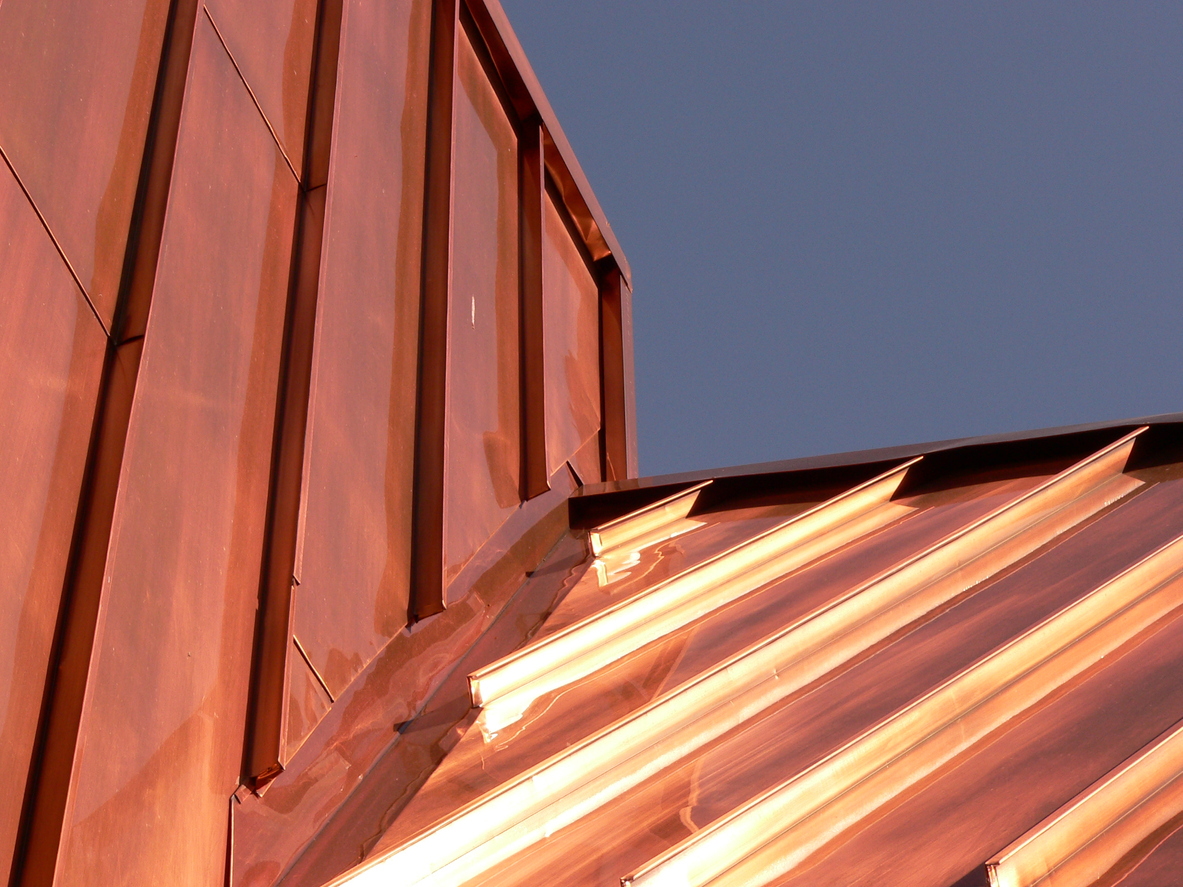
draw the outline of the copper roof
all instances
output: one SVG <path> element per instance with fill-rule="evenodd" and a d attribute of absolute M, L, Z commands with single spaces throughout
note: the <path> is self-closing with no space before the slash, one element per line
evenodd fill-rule
<path fill-rule="evenodd" d="M 757 884 L 1066 885 L 1136 881 L 1177 850 L 1169 838 L 1183 813 L 1183 680 L 1183 469 L 1170 426 L 1099 429 L 978 453 L 968 467 L 935 451 L 868 467 L 697 481 L 585 527 L 575 527 L 528 581 L 552 588 L 561 599 L 529 643 L 468 676 L 474 708 L 432 774 L 398 813 L 365 862 L 333 884 L 753 885 Z"/>

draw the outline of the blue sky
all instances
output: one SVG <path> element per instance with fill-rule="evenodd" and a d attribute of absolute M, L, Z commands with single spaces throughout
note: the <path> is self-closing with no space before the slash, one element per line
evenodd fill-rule
<path fill-rule="evenodd" d="M 1183 410 L 1183 6 L 1176 4 L 1015 3 L 563 2 L 503 0 L 503 4 L 629 259 L 634 273 L 639 446 L 641 474 L 656 474 L 870 447 Z"/>

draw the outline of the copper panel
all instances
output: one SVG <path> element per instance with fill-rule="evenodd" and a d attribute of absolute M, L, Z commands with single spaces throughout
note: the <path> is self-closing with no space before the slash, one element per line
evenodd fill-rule
<path fill-rule="evenodd" d="M 42 713 L 44 743 L 37 766 L 39 771 L 36 792 L 26 803 L 27 840 L 20 884 L 37 885 L 52 883 L 69 793 L 87 677 L 92 651 L 123 452 L 144 340 L 140 337 L 109 351 L 100 391 L 98 408 L 75 532 L 65 590 L 70 599 L 60 618 L 55 680 Z"/>
<path fill-rule="evenodd" d="M 995 742 L 951 771 L 939 775 L 880 819 L 840 836 L 816 855 L 810 866 L 781 884 L 839 887 L 850 885 L 907 884 L 922 887 L 944 887 L 981 882 L 959 881 L 993 851 L 985 849 L 1016 836 L 1168 726 L 1173 713 L 1183 711 L 1183 688 L 1169 673 L 1179 667 L 1179 623 L 1176 619 L 1169 640 L 1160 632 L 1136 655 L 1126 655 L 1029 718 L 1002 732 Z M 486 887 L 536 884 L 560 866 L 568 887 L 617 887 L 621 876 L 709 823 L 696 806 L 703 780 L 701 765 L 691 764 L 667 772 L 609 807 L 504 862 L 493 876 L 478 881 Z M 738 804 L 758 793 L 762 780 L 774 781 L 802 765 L 759 757 L 746 763 L 742 748 L 718 749 L 717 766 L 732 762 L 731 773 L 718 775 L 732 780 Z M 795 722 L 822 735 L 828 715 L 818 706 L 821 723 Z"/>
<path fill-rule="evenodd" d="M 627 550 L 638 551 L 655 542 L 671 538 L 684 523 L 698 504 L 699 496 L 712 481 L 703 481 L 629 513 L 596 526 L 589 531 L 589 542 L 593 555 L 600 557 Z"/>
<path fill-rule="evenodd" d="M 575 453 L 569 457 L 568 463 L 583 484 L 599 483 L 603 476 L 603 456 L 601 444 L 601 434 L 597 431 L 592 434 Z"/>
<path fill-rule="evenodd" d="M 331 145 L 342 15 L 342 3 L 321 3 L 314 50 L 315 64 L 306 139 L 305 169 L 292 282 L 281 369 L 280 422 L 276 443 L 252 688 L 248 773 L 257 789 L 280 771 L 294 749 L 285 700 L 290 698 L 285 683 L 289 650 L 292 642 L 292 593 L 297 581 L 294 576 L 314 346 L 327 191 L 326 187 L 307 188 L 310 179 L 325 184 Z M 300 740 L 316 723 L 303 718 L 298 732 Z"/>
<path fill-rule="evenodd" d="M 383 846 L 392 846 L 457 809 L 587 735 L 622 718 L 686 680 L 687 670 L 673 674 L 685 660 L 687 639 L 714 623 L 709 619 L 627 657 L 614 666 L 571 686 L 542 696 L 517 724 L 489 736 L 476 729 L 469 733 L 384 839 Z M 907 556 L 994 505 L 1013 497 L 1016 491 L 996 483 L 974 490 L 960 490 L 944 508 L 934 507 L 821 563 L 816 587 L 833 597 L 886 566 Z M 816 602 L 807 600 L 765 619 L 760 636 L 770 633 Z M 704 670 L 726 658 L 734 648 L 720 651 L 717 658 L 704 656 L 698 670 Z M 1026 482 L 1033 486 L 1038 477 Z"/>
<path fill-rule="evenodd" d="M 912 515 L 905 514 L 882 530 L 847 544 L 827 558 L 730 604 L 711 618 L 683 630 L 670 639 L 679 652 L 660 685 L 645 694 L 629 694 L 629 705 L 636 706 L 648 701 L 656 690 L 670 688 L 770 634 L 775 628 L 801 616 L 929 546 L 953 530 L 993 508 L 1002 505 L 1042 479 L 1038 476 L 1007 482 L 998 482 L 960 489 L 955 496 L 947 494 L 922 506 Z M 603 604 L 608 594 L 592 595 L 582 587 L 575 588 L 540 635 L 547 636 L 557 627 L 571 624 L 577 608 L 584 613 L 595 600 Z M 586 705 L 588 719 L 602 718 L 600 702 L 586 699 L 581 689 L 556 700 L 548 694 L 535 707 L 540 712 L 559 711 L 572 704 Z M 644 655 L 628 670 L 630 675 L 646 673 L 651 666 L 649 654 Z M 659 576 L 648 569 L 637 576 L 641 583 L 653 588 Z M 755 536 L 751 520 L 732 525 L 736 531 L 746 529 Z M 687 535 L 684 546 L 710 527 Z M 631 576 L 626 576 L 627 588 L 636 589 Z M 900 504 L 911 505 L 918 499 L 911 496 Z"/>
<path fill-rule="evenodd" d="M 92 657 L 57 879 L 59 883 L 153 883 L 164 873 L 175 883 L 213 883 L 222 880 L 227 856 L 227 800 L 238 783 L 272 445 L 278 369 L 296 206 L 296 182 L 210 24 L 202 17 L 195 34 L 160 263 L 116 502 L 98 631 Z"/>
<path fill-rule="evenodd" d="M 910 512 L 907 507 L 889 503 L 917 460 L 913 460 L 783 523 L 670 580 L 603 611 L 560 633 L 540 639 L 488 670 L 470 676 L 474 702 L 482 706 L 486 725 L 496 718 L 491 707 L 520 713 L 529 700 L 560 686 L 572 684 L 649 643 L 690 624 L 767 583 L 824 556 Z M 595 551 L 597 533 L 591 532 L 591 544 Z"/>
<path fill-rule="evenodd" d="M 838 833 L 873 820 L 957 759 L 972 754 L 1005 729 L 1069 688 L 1162 620 L 1173 618 L 1183 606 L 1183 535 L 1048 618 L 1011 639 L 812 766 L 789 777 L 655 859 L 622 882 L 628 884 L 658 884 L 672 871 L 682 873 L 689 885 L 762 884 L 803 867 L 806 859 Z"/>
<path fill-rule="evenodd" d="M 44 217 L 109 330 L 115 309 L 169 8 L 168 0 L 136 0 L 111 6 L 80 0 L 6 0 L 0 4 L 0 144 Z"/>
<path fill-rule="evenodd" d="M 650 542 L 638 550 L 609 554 L 587 564 L 584 573 L 537 635 L 544 637 L 661 581 L 777 524 L 817 503 L 795 503 L 787 505 L 756 506 L 695 515 L 673 529 L 667 538 Z"/>
<path fill-rule="evenodd" d="M 552 472 L 581 448 L 601 427 L 599 288 L 549 192 L 546 202 L 543 260 L 545 342 L 547 453 Z M 583 478 L 586 483 L 600 480 L 598 476 Z"/>
<path fill-rule="evenodd" d="M 561 863 L 567 884 L 616 884 L 619 876 L 747 801 L 760 790 L 814 763 L 864 727 L 924 693 L 928 688 L 1106 579 L 1177 533 L 1183 502 L 1177 484 L 1141 494 L 1036 560 L 845 673 L 782 705 L 603 809 L 502 865 L 492 884 L 532 883 Z M 546 715 L 552 731 L 572 742 L 585 728 L 578 710 Z M 485 768 L 508 751 L 501 737 L 485 751 Z M 539 721 L 508 741 L 515 744 L 543 724 Z M 894 839 L 912 849 L 918 843 L 897 833 Z M 453 755 L 476 737 L 469 734 Z M 957 876 L 933 886 L 948 887 Z M 425 799 L 426 789 L 407 812 Z M 988 805 L 977 804 L 973 811 L 988 810 Z"/>
<path fill-rule="evenodd" d="M 384 828 L 396 817 L 440 759 L 449 752 L 471 724 L 474 714 L 469 708 L 463 673 L 469 665 L 483 664 L 524 640 L 563 591 L 564 568 L 582 553 L 582 539 L 567 536 L 560 540 L 553 556 L 547 559 L 552 568 L 531 577 L 516 593 L 513 600 L 480 637 L 471 644 L 453 672 L 438 689 L 427 706 L 415 718 L 399 726 L 400 736 L 367 777 L 368 783 L 344 804 L 342 810 L 282 882 L 286 885 L 323 884 L 353 864 L 376 845 Z"/>
<path fill-rule="evenodd" d="M 1169 887 L 1177 882 L 1179 872 L 1183 870 L 1183 818 L 1178 818 L 1167 826 L 1157 831 L 1098 881 L 1095 887 L 1112 887 L 1119 883 L 1123 887 Z"/>
<path fill-rule="evenodd" d="M 234 61 L 285 154 L 297 172 L 302 171 L 305 134 L 318 0 L 282 0 L 262 3 L 257 0 L 206 0 L 205 5 Z"/>
<path fill-rule="evenodd" d="M 1087 887 L 1118 864 L 1156 832 L 1183 816 L 1183 729 L 1178 725 L 1074 798 L 992 858 L 984 869 L 991 883 L 1011 887 L 1035 887 L 1054 873 L 1053 881 L 1066 887 Z"/>
<path fill-rule="evenodd" d="M 290 753 L 287 727 L 287 670 L 292 637 L 292 596 L 296 581 L 293 571 L 296 553 L 307 414 L 325 208 L 325 188 L 301 192 L 293 269 L 280 374 L 280 418 L 275 446 L 257 634 L 252 693 L 248 775 L 254 779 L 256 788 L 281 770 Z"/>
<path fill-rule="evenodd" d="M 135 225 L 134 251 L 130 249 L 122 286 L 122 326 L 111 333 L 121 344 L 144 334 L 149 313 L 174 162 L 195 24 L 202 7 L 200 0 L 177 0 L 173 5 L 158 79 L 153 117 L 149 127 L 147 152 L 144 158 L 138 198 L 141 202 Z M 112 439 L 118 439 L 119 457 L 111 458 L 112 471 L 100 470 L 114 482 L 117 478 L 118 464 L 126 431 L 126 418 L 130 410 L 130 390 L 126 409 L 122 409 L 118 431 L 111 430 Z M 104 536 L 109 528 L 110 506 L 104 504 L 106 530 L 94 534 Z"/>
<path fill-rule="evenodd" d="M 0 533 L 0 745 L 7 761 L 0 777 L 0 881 L 7 883 L 37 725 L 72 537 L 107 339 L 45 230 L 7 166 L 0 162 L 0 339 Z"/>
<path fill-rule="evenodd" d="M 329 182 L 318 300 L 312 388 L 309 396 L 302 510 L 293 625 L 297 637 L 334 695 L 338 695 L 407 622 L 414 446 L 416 370 L 424 174 L 425 88 L 430 3 L 376 5 L 350 0 L 344 11 L 336 132 Z"/>
<path fill-rule="evenodd" d="M 868 579 L 902 560 L 901 556 L 922 550 L 927 544 L 937 544 L 945 532 L 969 522 L 981 513 L 978 509 L 988 504 L 999 507 L 1045 478 L 1037 477 L 985 486 L 979 498 L 966 502 L 935 506 L 891 528 L 895 532 L 882 532 L 810 569 L 790 576 L 736 602 L 712 620 L 699 626 L 688 640 L 683 656 L 671 677 L 678 681 L 688 679 L 708 664 L 757 641 L 769 633 L 769 619 L 779 624 L 824 604 L 852 580 Z M 911 504 L 907 498 L 899 504 Z"/>
<path fill-rule="evenodd" d="M 518 225 L 518 156 L 515 130 L 463 28 L 457 43 L 457 87 L 455 97 L 452 272 L 448 316 L 448 349 L 444 494 L 444 574 L 446 587 L 521 501 L 521 430 Z"/>

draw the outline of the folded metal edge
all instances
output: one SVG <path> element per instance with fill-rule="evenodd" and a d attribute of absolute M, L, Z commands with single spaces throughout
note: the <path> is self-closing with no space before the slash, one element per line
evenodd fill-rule
<path fill-rule="evenodd" d="M 712 481 L 706 480 L 642 508 L 605 523 L 589 531 L 589 539 L 593 555 L 599 556 L 612 549 L 620 548 L 660 532 L 664 528 L 686 518 L 696 503 L 699 495 Z"/>

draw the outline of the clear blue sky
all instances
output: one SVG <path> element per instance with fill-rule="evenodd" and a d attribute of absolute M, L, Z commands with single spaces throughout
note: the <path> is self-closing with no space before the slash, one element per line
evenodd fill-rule
<path fill-rule="evenodd" d="M 1183 410 L 1183 3 L 684 2 L 503 0 L 504 5 L 634 270 L 639 444 L 641 474 L 655 474 L 870 447 Z"/>

